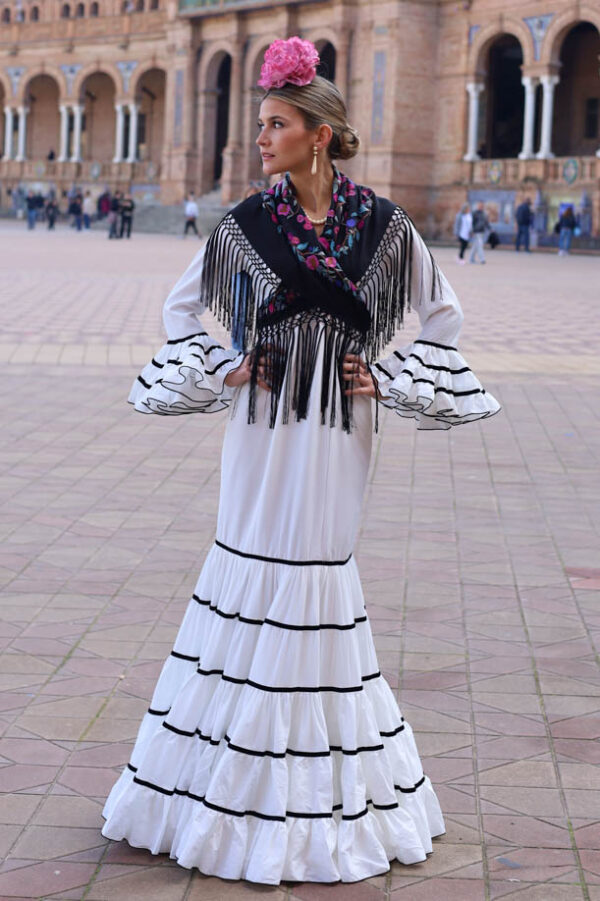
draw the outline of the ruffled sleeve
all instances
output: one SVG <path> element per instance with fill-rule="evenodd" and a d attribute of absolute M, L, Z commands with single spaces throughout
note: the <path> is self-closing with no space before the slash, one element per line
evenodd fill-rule
<path fill-rule="evenodd" d="M 380 402 L 400 415 L 417 419 L 417 429 L 443 429 L 491 416 L 500 410 L 500 405 L 492 395 L 486 391 L 456 347 L 463 319 L 462 310 L 455 294 L 445 277 L 437 268 L 417 231 L 411 226 L 413 237 L 412 273 L 410 291 L 412 308 L 417 310 L 422 328 L 417 340 L 370 366 L 379 391 Z"/>
<path fill-rule="evenodd" d="M 225 409 L 233 398 L 234 389 L 224 385 L 227 374 L 238 367 L 243 359 L 243 354 L 235 349 L 227 349 L 212 339 L 203 328 L 199 317 L 203 310 L 200 295 L 200 283 L 204 254 L 204 247 L 196 256 L 167 298 L 163 313 L 163 319 L 168 338 L 167 342 L 144 368 L 132 386 L 128 401 L 140 412 L 173 415 L 197 412 L 209 413 Z"/>

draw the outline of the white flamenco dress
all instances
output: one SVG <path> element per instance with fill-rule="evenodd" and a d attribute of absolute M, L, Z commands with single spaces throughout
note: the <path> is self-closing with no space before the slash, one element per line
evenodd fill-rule
<path fill-rule="evenodd" d="M 234 391 L 223 384 L 227 373 L 241 364 L 242 354 L 217 346 L 198 323 L 201 251 L 167 299 L 164 316 L 169 341 L 135 383 L 130 399 L 138 411 L 168 414 L 217 411 L 234 401 L 224 440 L 217 533 L 138 734 L 130 761 L 110 793 L 104 809 L 104 836 L 158 853 L 169 853 L 180 865 L 224 878 L 274 884 L 281 881 L 352 882 L 386 872 L 392 859 L 407 865 L 424 860 L 432 850 L 432 837 L 444 832 L 443 818 L 430 780 L 424 775 L 410 727 L 401 714 L 392 691 L 380 673 L 353 552 L 371 451 L 372 401 L 355 396 L 353 431 L 321 424 L 319 399 L 320 373 L 317 367 L 308 419 L 268 427 L 267 393 L 260 391 L 255 423 L 247 424 L 247 385 Z M 385 404 L 419 419 L 419 426 L 443 428 L 495 413 L 499 405 L 481 386 L 454 347 L 463 317 L 456 296 L 442 277 L 442 298 L 429 301 L 428 255 L 419 239 L 415 244 L 423 300 L 414 302 L 423 323 L 419 340 L 373 368 Z"/>

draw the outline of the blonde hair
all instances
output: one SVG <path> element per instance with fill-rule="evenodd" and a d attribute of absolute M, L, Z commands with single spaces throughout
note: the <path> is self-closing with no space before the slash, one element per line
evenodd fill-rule
<path fill-rule="evenodd" d="M 281 87 L 268 90 L 263 99 L 270 97 L 279 99 L 297 108 L 302 114 L 307 131 L 317 129 L 320 125 L 327 124 L 332 128 L 333 136 L 327 148 L 330 159 L 350 159 L 357 154 L 360 144 L 359 134 L 348 124 L 346 105 L 338 88 L 329 80 L 317 75 L 308 85 L 298 86 L 287 83 Z"/>

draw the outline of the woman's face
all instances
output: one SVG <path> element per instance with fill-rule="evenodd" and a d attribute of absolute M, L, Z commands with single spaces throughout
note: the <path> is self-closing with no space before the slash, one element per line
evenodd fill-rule
<path fill-rule="evenodd" d="M 261 104 L 258 122 L 259 132 L 256 142 L 260 150 L 264 175 L 271 175 L 288 171 L 292 173 L 310 169 L 313 158 L 313 150 L 317 137 L 317 132 L 307 130 L 301 113 L 297 108 L 279 99 L 267 97 Z"/>

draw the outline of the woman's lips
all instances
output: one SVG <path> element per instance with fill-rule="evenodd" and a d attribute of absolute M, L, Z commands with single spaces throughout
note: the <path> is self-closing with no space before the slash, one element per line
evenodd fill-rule
<path fill-rule="evenodd" d="M 273 154 L 265 153 L 260 154 L 262 155 L 263 160 L 269 160 L 274 158 L 274 156 Z"/>

